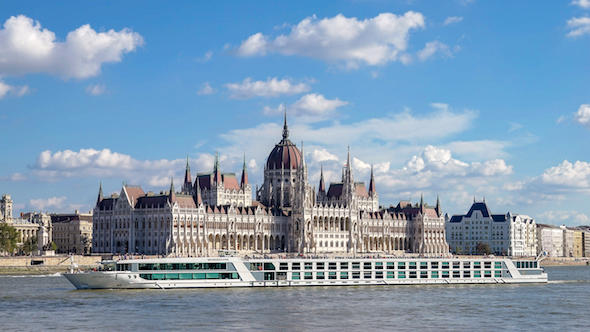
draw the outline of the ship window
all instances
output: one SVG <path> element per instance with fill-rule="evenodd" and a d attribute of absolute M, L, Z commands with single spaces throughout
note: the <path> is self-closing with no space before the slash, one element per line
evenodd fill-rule
<path fill-rule="evenodd" d="M 193 279 L 206 279 L 206 274 L 204 273 L 193 273 Z"/>
<path fill-rule="evenodd" d="M 341 272 L 340 275 L 340 279 L 344 279 L 344 280 L 348 279 L 348 272 Z"/>
<path fill-rule="evenodd" d="M 264 280 L 267 281 L 271 281 L 275 280 L 275 273 L 273 272 L 264 272 Z M 274 270 L 274 267 L 273 268 Z"/>
<path fill-rule="evenodd" d="M 416 262 L 409 262 L 409 269 L 416 269 Z"/>
<path fill-rule="evenodd" d="M 480 278 L 481 276 L 481 271 L 474 271 L 473 273 L 473 277 L 476 278 Z"/>
<path fill-rule="evenodd" d="M 313 279 L 313 277 L 312 272 L 305 272 L 304 275 L 304 279 L 308 280 Z"/>
<path fill-rule="evenodd" d="M 497 269 L 501 269 L 502 267 L 502 262 L 495 262 L 495 268 Z"/>
<path fill-rule="evenodd" d="M 325 277 L 324 272 L 317 272 L 316 275 L 316 279 L 321 280 L 325 279 Z"/>
<path fill-rule="evenodd" d="M 312 270 L 313 268 L 313 263 L 311 262 L 306 262 L 304 263 L 305 269 L 306 270 Z"/>
<path fill-rule="evenodd" d="M 179 275 L 179 279 L 184 280 L 188 279 L 192 279 L 192 273 L 180 273 Z"/>
<path fill-rule="evenodd" d="M 470 263 L 469 261 L 465 261 L 464 263 L 463 261 L 463 268 L 468 269 L 470 268 Z"/>
<path fill-rule="evenodd" d="M 387 271 L 387 278 L 390 279 L 394 279 L 395 277 L 395 272 L 393 271 Z"/>
<path fill-rule="evenodd" d="M 499 270 L 495 271 L 494 272 L 494 276 L 497 277 L 502 277 L 502 271 L 497 271 Z"/>
<path fill-rule="evenodd" d="M 292 270 L 300 270 L 301 268 L 300 264 L 299 262 L 295 262 L 293 263 L 292 264 Z"/>
<path fill-rule="evenodd" d="M 481 267 L 481 262 L 474 262 L 473 265 L 474 265 L 474 269 L 480 269 Z"/>
<path fill-rule="evenodd" d="M 491 262 L 484 262 L 484 268 L 491 268 Z"/>
<path fill-rule="evenodd" d="M 417 276 L 416 271 L 410 271 L 409 276 L 409 278 L 417 278 Z"/>
<path fill-rule="evenodd" d="M 463 271 L 463 277 L 466 278 L 470 278 L 470 271 Z"/>
<path fill-rule="evenodd" d="M 394 262 L 387 262 L 386 265 L 388 270 L 392 270 L 396 267 L 395 266 Z"/>
<path fill-rule="evenodd" d="M 376 271 L 375 274 L 375 278 L 379 279 L 383 279 L 383 271 Z"/>
<path fill-rule="evenodd" d="M 428 278 L 428 271 L 420 271 L 420 278 Z"/>
<path fill-rule="evenodd" d="M 379 270 L 383 269 L 383 262 L 375 262 L 375 269 L 379 269 Z"/>
<path fill-rule="evenodd" d="M 275 269 L 275 267 L 273 263 L 264 263 L 264 270 L 269 270 L 274 271 Z"/>
<path fill-rule="evenodd" d="M 337 263 L 335 262 L 330 262 L 328 268 L 331 270 L 336 270 L 337 268 Z"/>
<path fill-rule="evenodd" d="M 491 271 L 484 271 L 484 277 L 488 278 L 491 277 Z"/>
<path fill-rule="evenodd" d="M 372 277 L 372 272 L 370 271 L 365 271 L 364 274 L 363 278 L 366 279 L 371 279 Z"/>
<path fill-rule="evenodd" d="M 453 272 L 453 278 L 460 278 L 460 271 L 456 270 L 454 271 Z"/>
<path fill-rule="evenodd" d="M 405 271 L 399 271 L 398 274 L 398 278 L 400 279 L 404 279 L 406 278 Z"/>
<path fill-rule="evenodd" d="M 453 269 L 459 269 L 460 267 L 460 262 L 456 261 L 458 262 L 453 262 Z"/>
<path fill-rule="evenodd" d="M 434 269 L 438 269 L 438 262 L 431 262 L 431 268 Z"/>
<path fill-rule="evenodd" d="M 340 268 L 343 269 L 348 269 L 348 262 L 341 262 L 340 264 Z"/>
<path fill-rule="evenodd" d="M 360 272 L 352 272 L 352 279 L 360 279 Z"/>
<path fill-rule="evenodd" d="M 170 273 L 166 274 L 166 279 L 169 280 L 178 280 L 179 278 L 179 274 L 177 273 Z"/>
<path fill-rule="evenodd" d="M 442 278 L 449 278 L 449 271 L 442 271 Z"/>
<path fill-rule="evenodd" d="M 300 280 L 300 272 L 293 272 L 292 275 L 292 280 Z"/>
<path fill-rule="evenodd" d="M 428 262 L 420 262 L 420 269 L 427 269 L 428 267 Z"/>
<path fill-rule="evenodd" d="M 280 270 L 283 271 L 288 270 L 288 263 L 284 262 L 283 262 L 281 263 L 280 264 Z"/>
<path fill-rule="evenodd" d="M 438 278 L 438 271 L 431 271 L 431 278 Z"/>
<path fill-rule="evenodd" d="M 368 270 L 372 268 L 372 263 L 370 262 L 364 262 L 363 267 L 366 270 Z"/>
<path fill-rule="evenodd" d="M 329 272 L 329 279 L 337 279 L 337 273 L 335 272 Z"/>
<path fill-rule="evenodd" d="M 324 262 L 317 262 L 316 265 L 316 269 L 321 270 L 322 270 L 326 267 L 325 266 Z"/>
<path fill-rule="evenodd" d="M 360 262 L 352 262 L 352 269 L 360 269 Z"/>
<path fill-rule="evenodd" d="M 442 269 L 449 269 L 449 262 L 442 262 Z"/>
<path fill-rule="evenodd" d="M 405 269 L 405 262 L 398 262 L 398 269 Z"/>
<path fill-rule="evenodd" d="M 220 279 L 220 274 L 218 273 L 206 273 L 206 279 Z"/>

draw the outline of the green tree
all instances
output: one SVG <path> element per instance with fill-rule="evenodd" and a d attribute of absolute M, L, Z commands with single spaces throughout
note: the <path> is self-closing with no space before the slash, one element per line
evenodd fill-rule
<path fill-rule="evenodd" d="M 50 244 L 50 250 L 55 251 L 57 251 L 58 247 L 56 243 L 52 241 Z"/>
<path fill-rule="evenodd" d="M 491 248 L 490 250 L 489 244 L 485 243 L 479 242 L 476 247 L 476 253 L 480 255 L 489 255 L 491 252 Z"/>
<path fill-rule="evenodd" d="M 36 250 L 37 248 L 37 238 L 34 236 L 29 238 L 23 243 L 22 248 L 22 250 L 26 255 L 30 254 Z"/>
<path fill-rule="evenodd" d="M 6 253 L 10 254 L 14 253 L 15 249 L 17 248 L 17 244 L 19 236 L 18 231 L 13 227 L 5 223 L 0 223 L 0 253 Z"/>

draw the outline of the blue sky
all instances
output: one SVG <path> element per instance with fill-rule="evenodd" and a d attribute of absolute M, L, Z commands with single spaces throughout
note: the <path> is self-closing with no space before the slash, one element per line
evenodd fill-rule
<path fill-rule="evenodd" d="M 388 205 L 404 199 L 418 200 L 421 193 L 433 204 L 438 193 L 448 214 L 464 213 L 474 198 L 485 199 L 495 213 L 512 212 L 532 215 L 540 222 L 575 225 L 590 223 L 590 146 L 590 1 L 377 1 L 368 1 L 314 2 L 180 2 L 167 6 L 155 1 L 50 2 L 45 1 L 0 2 L 0 127 L 1 133 L 0 192 L 12 194 L 19 210 L 71 211 L 91 209 L 101 180 L 106 192 L 118 192 L 123 181 L 156 191 L 168 189 L 171 175 L 179 185 L 188 154 L 193 173 L 210 171 L 215 151 L 220 153 L 223 171 L 239 173 L 244 153 L 248 161 L 251 183 L 260 184 L 265 157 L 280 138 L 281 108 L 287 106 L 292 140 L 304 144 L 312 185 L 317 183 L 321 163 L 329 180 L 337 181 L 350 144 L 357 181 L 368 181 L 370 164 L 374 164 L 381 204 Z"/>

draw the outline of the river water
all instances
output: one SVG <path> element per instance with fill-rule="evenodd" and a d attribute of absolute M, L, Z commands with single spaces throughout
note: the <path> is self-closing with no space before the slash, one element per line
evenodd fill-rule
<path fill-rule="evenodd" d="M 355 331 L 360 330 L 441 330 L 464 331 L 472 330 L 487 331 L 509 330 L 590 331 L 590 267 L 547 267 L 551 283 L 530 285 L 392 286 L 270 288 L 167 290 L 107 290 L 77 291 L 62 276 L 0 276 L 0 331 L 90 330 L 123 331 L 148 330 L 294 330 L 298 331 L 317 330 Z"/>

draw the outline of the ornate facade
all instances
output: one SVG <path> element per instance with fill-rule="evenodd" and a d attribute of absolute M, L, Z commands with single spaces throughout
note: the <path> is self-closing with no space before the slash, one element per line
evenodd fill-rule
<path fill-rule="evenodd" d="M 221 173 L 217 156 L 212 173 L 198 174 L 193 184 L 188 160 L 181 192 L 176 192 L 172 182 L 169 190 L 160 194 L 146 193 L 139 187 L 124 185 L 119 194 L 104 198 L 100 187 L 96 206 L 94 210 L 93 252 L 105 252 L 197 256 L 218 254 L 218 250 L 234 250 L 242 252 L 343 253 L 351 254 L 372 252 L 389 253 L 413 252 L 424 254 L 447 254 L 449 249 L 445 239 L 444 220 L 439 201 L 435 207 L 429 207 L 423 201 L 414 205 L 403 201 L 395 207 L 381 208 L 372 170 L 368 190 L 363 182 L 354 182 L 349 151 L 340 182 L 330 184 L 327 190 L 322 172 L 317 193 L 308 182 L 308 171 L 303 152 L 289 140 L 288 126 L 285 118 L 281 142 L 276 144 L 266 160 L 263 184 L 256 192 L 256 200 L 252 200 L 252 188 L 248 181 L 248 176 L 245 161 L 239 183 L 234 173 Z"/>

